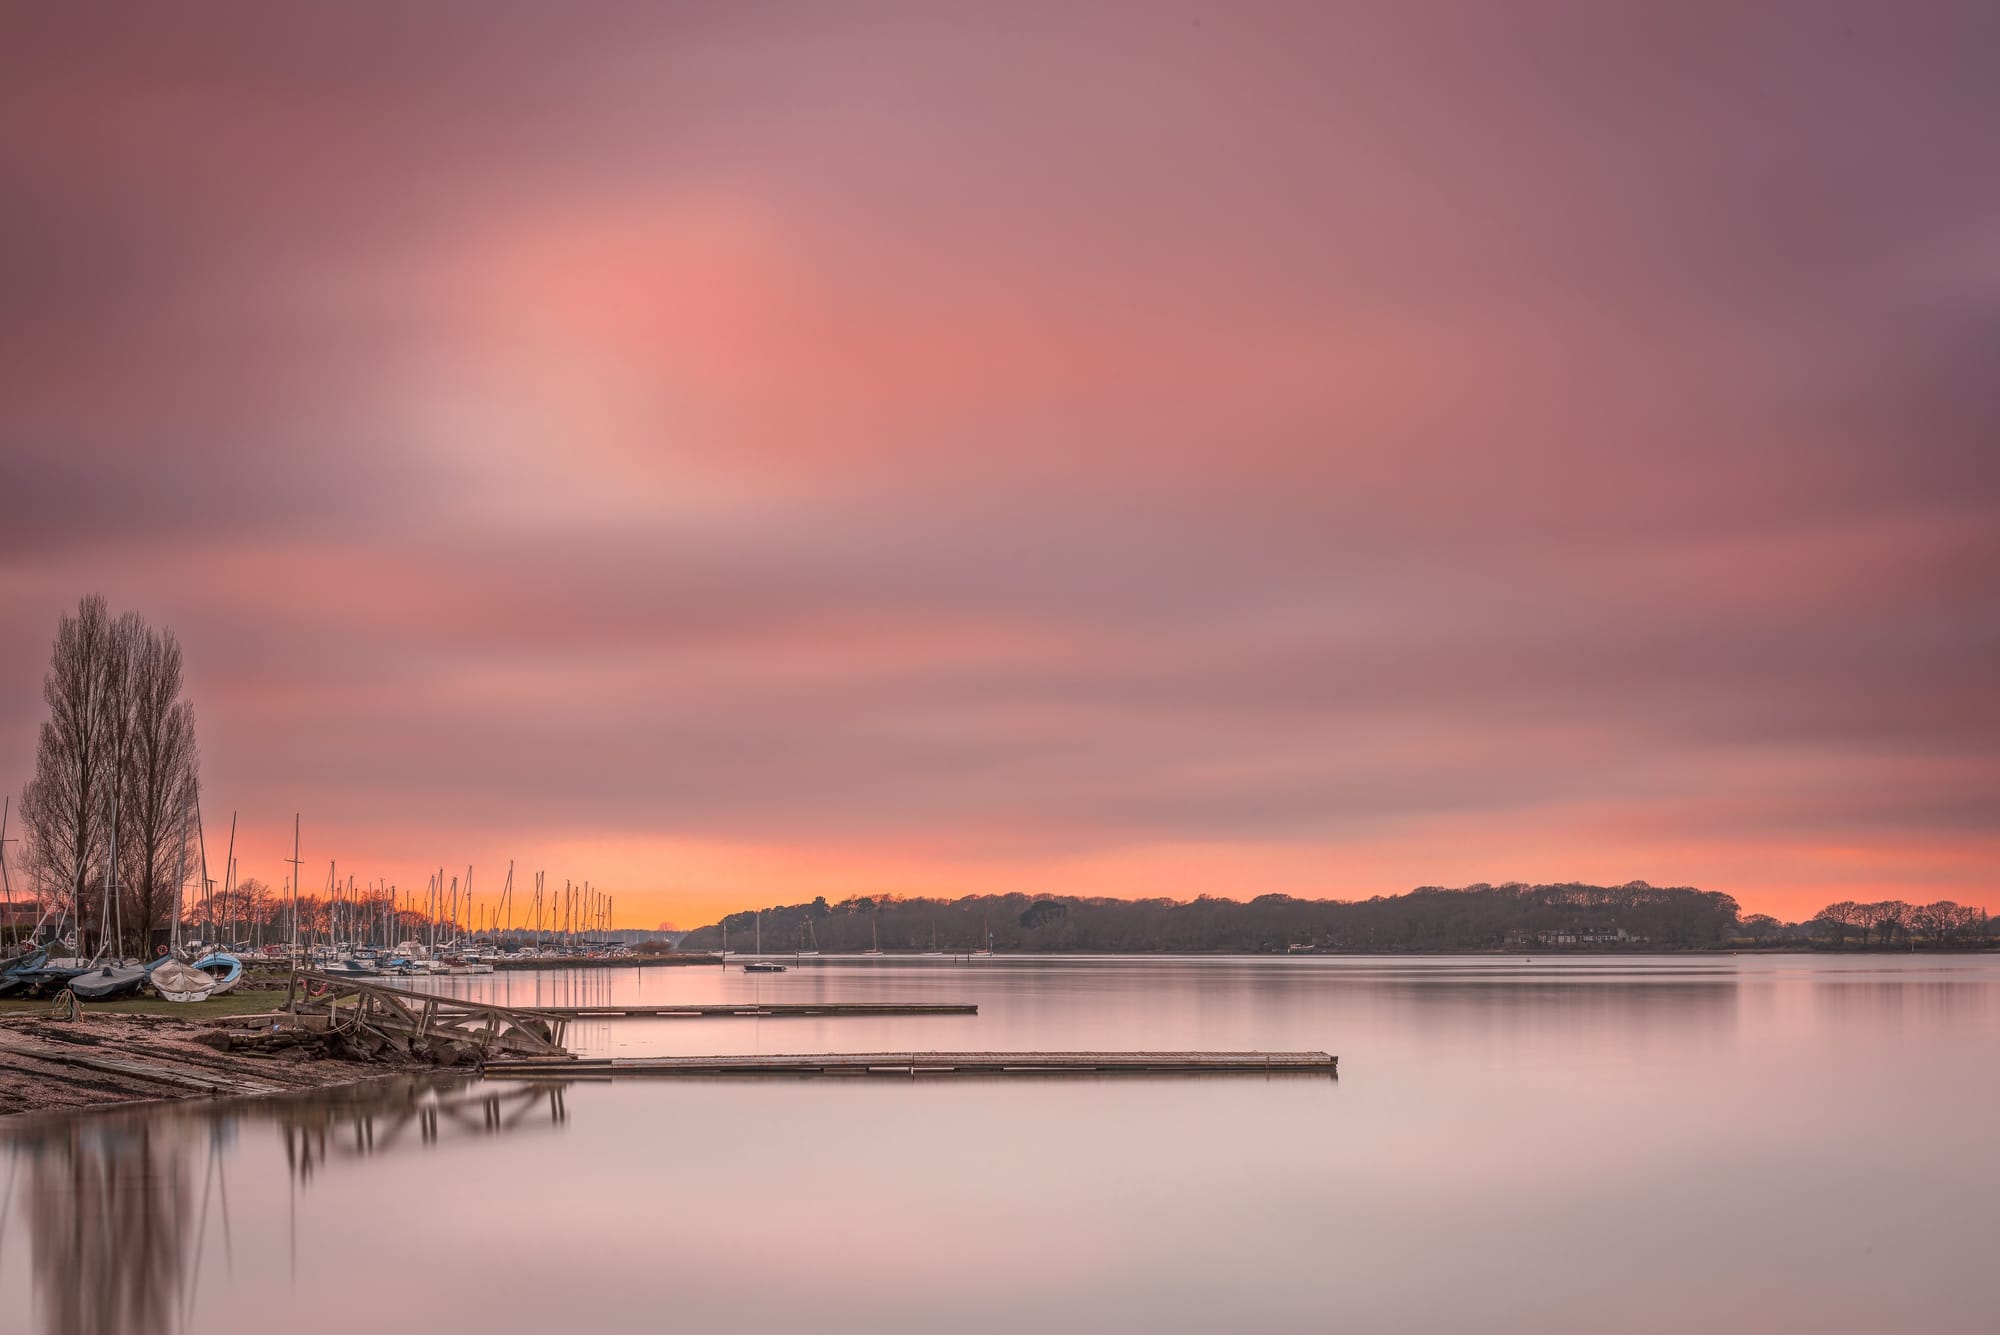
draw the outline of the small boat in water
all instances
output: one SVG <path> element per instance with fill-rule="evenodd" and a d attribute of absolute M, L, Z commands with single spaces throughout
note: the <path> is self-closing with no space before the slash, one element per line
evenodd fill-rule
<path fill-rule="evenodd" d="M 777 973 L 787 971 L 787 966 L 770 961 L 755 960 L 745 963 L 742 967 L 744 972 L 755 973 Z"/>

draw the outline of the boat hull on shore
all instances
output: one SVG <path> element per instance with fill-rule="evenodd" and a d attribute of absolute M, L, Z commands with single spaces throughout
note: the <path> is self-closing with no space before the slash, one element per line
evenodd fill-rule
<path fill-rule="evenodd" d="M 201 1001 L 214 993 L 217 979 L 207 972 L 178 959 L 170 958 L 157 965 L 148 976 L 147 983 L 154 992 L 164 1000 L 181 1003 Z"/>
<path fill-rule="evenodd" d="M 221 995 L 231 990 L 240 982 L 243 975 L 243 965 L 240 959 L 234 955 L 223 952 L 214 952 L 196 960 L 193 967 L 210 975 L 215 981 L 210 995 Z"/>
<path fill-rule="evenodd" d="M 79 1000 L 90 1001 L 112 1000 L 136 993 L 149 976 L 150 967 L 142 965 L 106 965 L 68 978 L 67 985 Z"/>

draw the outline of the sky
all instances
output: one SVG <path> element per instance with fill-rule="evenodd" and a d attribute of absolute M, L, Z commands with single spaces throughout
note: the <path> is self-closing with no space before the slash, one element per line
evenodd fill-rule
<path fill-rule="evenodd" d="M 9 6 L 0 36 L 0 788 L 28 779 L 55 620 L 89 591 L 174 629 L 185 646 L 212 844 L 236 811 L 242 870 L 278 884 L 298 812 L 307 869 L 418 888 L 434 866 L 591 880 L 635 927 L 826 895 L 996 893 L 1362 897 L 1428 884 L 1566 880 L 1697 885 L 1792 919 L 1842 897 L 2000 902 L 2000 10 L 1991 4 L 1158 4 Z"/>

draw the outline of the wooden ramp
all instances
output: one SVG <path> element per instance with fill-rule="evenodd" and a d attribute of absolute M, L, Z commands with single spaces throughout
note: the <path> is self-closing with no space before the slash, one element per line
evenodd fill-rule
<path fill-rule="evenodd" d="M 1296 1074 L 1337 1075 L 1337 1057 L 1321 1052 L 901 1052 L 889 1053 L 681 1056 L 560 1061 L 489 1058 L 482 1069 L 490 1076 L 552 1076 L 560 1078 L 661 1077 L 665 1076 L 970 1075 L 1234 1074 L 1253 1075 Z"/>
<path fill-rule="evenodd" d="M 978 1006 L 967 1003 L 902 1002 L 786 1002 L 778 1003 L 722 1003 L 580 1006 L 534 1006 L 533 1014 L 575 1020 L 634 1018 L 749 1018 L 881 1016 L 977 1015 Z"/>
<path fill-rule="evenodd" d="M 199 1062 L 187 1054 L 166 1053 L 167 1062 L 131 1057 L 110 1044 L 103 1053 L 95 1050 L 101 1040 L 94 1039 L 80 1051 L 76 1045 L 43 1042 L 27 1036 L 0 1032 L 0 1058 L 12 1056 L 51 1066 L 66 1067 L 144 1083 L 127 1097 L 156 1093 L 143 1087 L 146 1083 L 175 1091 L 212 1095 L 263 1095 L 281 1092 L 286 1086 L 232 1071 L 198 1069 Z M 1 1059 L 0 1066 L 10 1065 Z"/>

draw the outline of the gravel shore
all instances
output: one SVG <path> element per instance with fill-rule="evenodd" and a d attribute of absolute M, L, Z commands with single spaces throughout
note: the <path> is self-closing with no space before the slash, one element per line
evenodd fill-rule
<path fill-rule="evenodd" d="M 140 1101 L 270 1094 L 343 1085 L 396 1073 L 397 1066 L 325 1057 L 302 1047 L 266 1054 L 218 1050 L 219 1031 L 213 1022 L 137 1014 L 86 1013 L 75 1021 L 20 1015 L 0 1017 L 0 1116 L 39 1111 L 79 1110 Z"/>

